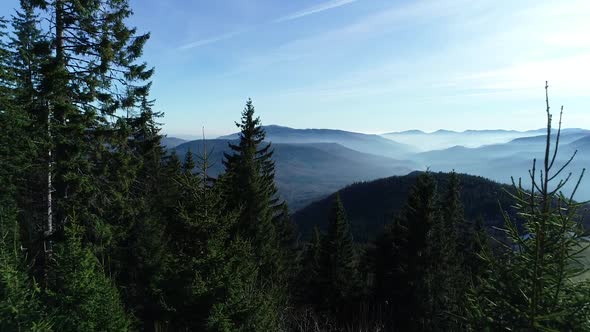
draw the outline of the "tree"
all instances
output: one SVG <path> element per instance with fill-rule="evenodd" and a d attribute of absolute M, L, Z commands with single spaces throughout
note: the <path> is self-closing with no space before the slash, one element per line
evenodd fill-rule
<path fill-rule="evenodd" d="M 281 218 L 282 207 L 277 196 L 277 191 L 274 181 L 274 163 L 272 159 L 273 151 L 270 143 L 264 143 L 265 135 L 260 119 L 254 117 L 255 110 L 252 102 L 249 98 L 242 114 L 241 122 L 235 124 L 240 130 L 239 144 L 228 143 L 232 153 L 224 153 L 224 160 L 225 172 L 221 180 L 226 189 L 225 192 L 230 208 L 240 210 L 239 220 L 237 224 L 237 235 L 251 242 L 263 276 L 276 276 L 280 268 L 280 246 L 278 236 L 277 220 Z"/>
<path fill-rule="evenodd" d="M 169 167 L 164 162 L 165 152 L 161 145 L 160 129 L 155 121 L 161 114 L 152 112 L 152 103 L 144 100 L 139 117 L 130 120 L 130 126 L 137 129 L 129 141 L 128 153 L 135 159 L 132 164 L 138 165 L 136 177 L 129 189 L 129 201 L 127 205 L 133 207 L 134 213 L 127 215 L 122 224 L 122 237 L 110 251 L 112 269 L 126 306 L 133 314 L 139 324 L 146 330 L 154 329 L 168 319 L 170 310 L 164 295 L 164 279 L 170 267 L 171 254 L 168 249 L 170 238 L 168 226 L 175 217 L 180 193 L 177 181 L 180 171 L 178 163 Z"/>
<path fill-rule="evenodd" d="M 432 228 L 428 235 L 429 257 L 428 267 L 426 276 L 430 295 L 428 299 L 430 324 L 430 328 L 443 331 L 464 329 L 463 322 L 465 316 L 464 312 L 468 280 L 465 280 L 466 272 L 463 267 L 463 251 L 459 244 L 459 235 L 466 227 L 463 215 L 463 209 L 460 197 L 460 186 L 457 174 L 453 171 L 449 177 L 448 185 L 439 201 L 439 212 Z"/>
<path fill-rule="evenodd" d="M 587 248 L 582 239 L 583 235 L 579 218 L 580 203 L 575 202 L 573 198 L 584 174 L 584 169 L 578 179 L 571 194 L 567 196 L 561 191 L 571 178 L 571 173 L 559 181 L 559 177 L 576 155 L 576 152 L 560 166 L 556 165 L 561 131 L 562 106 L 557 132 L 553 143 L 552 138 L 552 116 L 546 92 L 547 134 L 544 157 L 539 171 L 536 158 L 533 162 L 528 185 L 523 184 L 522 180 L 513 181 L 515 192 L 513 196 L 519 219 L 523 222 L 524 235 L 516 226 L 515 222 L 505 213 L 505 230 L 509 243 L 504 243 L 504 254 L 499 258 L 490 254 L 484 255 L 484 262 L 490 266 L 489 278 L 483 280 L 481 287 L 476 291 L 480 294 L 479 305 L 474 308 L 475 324 L 494 330 L 521 330 L 536 331 L 559 330 L 587 330 L 590 314 L 588 291 L 589 286 L 587 281 L 576 281 L 576 277 L 585 270 L 578 261 L 579 253 Z M 547 93 L 548 87 L 547 83 L 545 87 Z"/>
<path fill-rule="evenodd" d="M 84 246 L 82 242 L 82 227 L 77 222 L 74 214 L 65 232 L 66 241 L 56 247 L 55 263 L 56 287 L 49 292 L 51 301 L 55 303 L 58 311 L 55 318 L 55 329 L 62 331 L 77 331 L 81 330 L 92 331 L 126 331 L 130 324 L 118 292 L 111 280 L 105 276 L 103 267 L 99 265 L 96 257 L 89 248 Z"/>
<path fill-rule="evenodd" d="M 195 174 L 185 171 L 173 180 L 178 182 L 183 193 L 178 204 L 176 217 L 169 225 L 171 261 L 169 273 L 165 279 L 166 301 L 172 308 L 169 326 L 175 330 L 224 331 L 253 331 L 278 329 L 278 309 L 273 288 L 264 287 L 260 284 L 261 276 L 251 243 L 232 233 L 238 220 L 239 215 L 227 207 L 220 193 L 221 187 L 211 186 L 207 178 L 208 160 L 206 155 L 199 158 L 200 173 Z"/>
<path fill-rule="evenodd" d="M 330 215 L 327 235 L 322 240 L 320 263 L 320 269 L 318 278 L 323 288 L 321 291 L 324 303 L 320 303 L 320 309 L 333 311 L 337 315 L 341 315 L 337 318 L 344 318 L 347 310 L 350 310 L 350 306 L 358 295 L 359 287 L 358 261 L 350 228 L 342 202 L 338 193 L 336 193 Z"/>
<path fill-rule="evenodd" d="M 427 172 L 419 175 L 410 191 L 407 202 L 399 216 L 385 229 L 385 233 L 376 241 L 375 278 L 374 291 L 376 298 L 392 315 L 390 328 L 408 331 L 426 330 L 432 328 L 431 319 L 432 288 L 429 278 L 429 269 L 432 265 L 433 253 L 430 243 L 433 229 L 439 217 L 436 182 L 431 173 Z"/>
<path fill-rule="evenodd" d="M 14 207 L 9 208 L 5 200 L 0 207 L 0 330 L 7 331 L 50 331 L 53 324 L 51 315 L 42 303 L 40 288 L 29 276 L 25 258 L 22 252 L 23 247 L 20 243 L 19 234 L 19 228 Z"/>
<path fill-rule="evenodd" d="M 52 243 L 63 240 L 63 228 L 71 211 L 76 212 L 85 225 L 85 238 L 95 245 L 94 249 L 105 262 L 107 248 L 120 239 L 112 237 L 122 233 L 121 220 L 111 218 L 117 210 L 122 220 L 134 213 L 129 202 L 129 187 L 138 168 L 128 152 L 128 138 L 138 129 L 130 126 L 129 120 L 135 117 L 135 111 L 149 93 L 149 79 L 154 71 L 144 63 L 137 63 L 148 35 L 136 35 L 136 30 L 126 26 L 125 21 L 131 14 L 127 1 L 105 0 L 74 2 L 62 0 L 48 1 L 22 0 L 22 13 L 15 20 L 17 36 L 13 42 L 19 54 L 24 91 L 23 96 L 34 96 L 33 102 L 21 97 L 21 103 L 34 117 L 32 133 L 39 133 L 40 143 L 37 155 L 47 161 L 41 164 L 39 173 L 44 173 L 44 186 L 34 191 L 43 193 L 42 205 L 46 215 L 40 233 L 47 253 L 43 265 L 47 267 L 51 259 Z M 53 23 L 47 26 L 36 21 L 35 11 Z"/>

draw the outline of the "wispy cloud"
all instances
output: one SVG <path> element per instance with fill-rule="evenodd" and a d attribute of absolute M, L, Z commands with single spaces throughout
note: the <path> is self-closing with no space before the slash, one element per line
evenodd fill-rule
<path fill-rule="evenodd" d="M 273 21 L 276 23 L 294 20 L 300 18 L 335 8 L 337 8 L 349 4 L 356 2 L 358 0 L 333 0 L 313 6 L 286 16 L 281 17 Z"/>
<path fill-rule="evenodd" d="M 272 21 L 272 23 L 277 23 L 289 21 L 335 8 L 356 2 L 357 0 L 334 0 L 325 2 L 279 18 Z M 245 32 L 244 30 L 238 30 L 215 36 L 187 43 L 176 48 L 179 50 L 188 50 L 204 46 L 226 40 L 230 39 Z M 254 29 L 254 27 L 250 27 L 250 29 Z"/>
<path fill-rule="evenodd" d="M 234 31 L 220 35 L 207 38 L 199 40 L 182 45 L 177 48 L 179 50 L 187 50 L 196 48 L 215 43 L 221 41 L 233 38 L 235 36 L 240 34 L 244 32 L 245 31 L 239 30 L 241 31 Z"/>

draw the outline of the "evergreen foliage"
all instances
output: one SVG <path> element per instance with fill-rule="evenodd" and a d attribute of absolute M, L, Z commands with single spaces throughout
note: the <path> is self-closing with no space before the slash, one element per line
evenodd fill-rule
<path fill-rule="evenodd" d="M 5 331 L 51 331 L 53 324 L 51 315 L 41 300 L 41 292 L 39 287 L 29 276 L 25 258 L 20 243 L 15 211 L 9 211 L 5 210 L 6 205 L 0 208 L 0 330 Z"/>
<path fill-rule="evenodd" d="M 587 248 L 578 212 L 581 204 L 574 201 L 575 190 L 567 197 L 561 190 L 570 179 L 571 173 L 560 180 L 559 177 L 574 157 L 575 153 L 565 164 L 559 166 L 554 163 L 558 152 L 561 127 L 562 107 L 555 142 L 552 141 L 552 116 L 547 96 L 547 137 L 544 159 L 539 167 L 535 159 L 530 173 L 530 186 L 525 186 L 521 180 L 514 184 L 516 192 L 514 196 L 518 217 L 523 220 L 524 234 L 516 227 L 513 220 L 506 215 L 505 228 L 509 242 L 505 243 L 501 256 L 491 255 L 489 251 L 484 251 L 482 255 L 484 262 L 489 268 L 489 273 L 475 293 L 480 297 L 474 300 L 474 325 L 493 330 L 522 330 L 539 331 L 562 330 L 580 331 L 589 329 L 588 281 L 575 279 L 586 269 L 579 261 L 579 253 Z M 584 169 L 578 179 L 578 186 L 584 174 Z"/>
<path fill-rule="evenodd" d="M 89 248 L 82 243 L 82 229 L 73 215 L 65 233 L 66 239 L 64 243 L 57 246 L 55 258 L 55 289 L 49 292 L 49 296 L 58 309 L 55 318 L 54 330 L 65 331 L 126 331 L 130 323 L 118 292 L 114 284 L 105 274 L 96 257 Z"/>
<path fill-rule="evenodd" d="M 355 251 L 355 247 L 343 205 L 338 195 L 337 195 L 334 201 L 329 221 L 329 226 L 327 234 L 322 240 L 321 244 L 320 267 L 318 279 L 322 285 L 321 293 L 324 303 L 320 303 L 320 308 L 334 310 L 338 315 L 340 310 L 351 304 L 358 294 L 359 290 L 358 284 L 359 282 L 358 270 L 357 266 L 358 262 Z"/>
<path fill-rule="evenodd" d="M 281 217 L 282 208 L 277 197 L 277 191 L 274 181 L 274 163 L 272 159 L 271 143 L 264 143 L 265 134 L 260 119 L 254 116 L 255 109 L 251 100 L 249 98 L 242 114 L 241 122 L 235 124 L 240 130 L 240 139 L 238 144 L 229 143 L 233 154 L 225 154 L 223 163 L 226 171 L 222 179 L 224 185 L 227 189 L 225 193 L 230 208 L 240 209 L 239 220 L 237 224 L 238 234 L 245 239 L 251 241 L 262 275 L 272 275 L 277 273 L 280 269 L 278 258 L 280 254 L 277 219 Z"/>

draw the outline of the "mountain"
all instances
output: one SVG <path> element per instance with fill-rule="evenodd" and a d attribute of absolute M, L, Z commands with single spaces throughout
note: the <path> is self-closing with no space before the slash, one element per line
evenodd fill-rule
<path fill-rule="evenodd" d="M 590 154 L 590 135 L 588 135 L 574 141 L 569 144 L 570 149 L 577 150 L 581 151 L 586 154 Z"/>
<path fill-rule="evenodd" d="M 427 167 L 434 171 L 440 171 L 447 172 L 453 170 L 463 173 L 476 174 L 503 183 L 510 183 L 513 176 L 515 179 L 522 178 L 524 183 L 530 183 L 528 171 L 532 166 L 533 158 L 538 161 L 543 160 L 546 136 L 535 135 L 530 137 L 518 138 L 506 143 L 487 145 L 475 148 L 457 146 L 441 150 L 435 150 L 417 154 L 410 158 L 423 168 Z M 566 178 L 569 172 L 573 172 L 572 179 L 564 189 L 565 194 L 571 192 L 575 185 L 576 177 L 590 162 L 590 131 L 578 130 L 565 130 L 562 134 L 554 171 L 566 163 L 573 153 L 578 150 L 577 154 L 565 172 L 560 178 Z M 590 200 L 590 180 L 586 177 L 582 181 L 576 195 L 579 200 Z"/>
<path fill-rule="evenodd" d="M 450 148 L 454 146 L 477 147 L 492 144 L 506 143 L 517 138 L 541 135 L 543 134 L 542 130 L 519 131 L 507 130 L 468 130 L 459 132 L 441 129 L 431 133 L 428 133 L 416 130 L 386 133 L 381 135 L 382 137 L 412 146 L 420 152 Z"/>
<path fill-rule="evenodd" d="M 167 148 L 173 148 L 187 141 L 181 138 L 164 136 L 161 141 L 161 145 Z"/>
<path fill-rule="evenodd" d="M 395 176 L 367 182 L 353 184 L 338 191 L 344 206 L 356 241 L 363 242 L 372 239 L 380 233 L 385 225 L 393 220 L 394 216 L 398 215 L 406 202 L 410 189 L 415 183 L 416 179 L 420 172 L 414 172 L 404 176 Z M 467 220 L 474 221 L 481 216 L 490 233 L 494 233 L 495 227 L 502 227 L 503 221 L 500 205 L 512 215 L 512 200 L 507 192 L 512 190 L 511 186 L 498 183 L 482 177 L 463 174 L 459 174 L 461 185 L 461 197 L 465 210 Z M 325 231 L 331 206 L 335 193 L 329 196 L 313 203 L 298 211 L 294 215 L 294 219 L 303 237 L 309 237 L 315 225 Z M 438 183 L 439 192 L 445 189 L 449 173 L 432 173 Z"/>
<path fill-rule="evenodd" d="M 353 182 L 365 181 L 398 174 L 406 174 L 416 169 L 417 165 L 409 161 L 392 159 L 387 157 L 360 152 L 335 143 L 273 143 L 274 153 L 273 157 L 276 167 L 276 180 L 280 196 L 287 201 L 292 211 L 300 208 L 315 200 L 323 197 Z M 200 140 L 188 142 L 181 144 L 171 151 L 177 153 L 182 159 L 188 150 L 198 155 L 202 155 L 203 151 L 207 151 L 212 165 L 208 175 L 217 176 L 223 171 L 222 161 L 224 152 L 229 152 L 228 144 L 231 140 L 221 139 L 213 140 Z"/>
<path fill-rule="evenodd" d="M 362 152 L 393 158 L 403 158 L 415 150 L 409 145 L 398 143 L 393 140 L 382 137 L 379 135 L 375 135 L 328 129 L 296 129 L 274 125 L 264 126 L 266 133 L 266 140 L 275 143 L 336 143 L 348 148 Z M 219 137 L 219 139 L 237 139 L 239 134 L 235 133 L 230 135 Z"/>

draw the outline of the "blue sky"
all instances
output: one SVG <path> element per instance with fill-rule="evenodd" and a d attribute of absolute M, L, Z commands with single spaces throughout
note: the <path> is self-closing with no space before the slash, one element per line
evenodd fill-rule
<path fill-rule="evenodd" d="M 215 0 L 130 0 L 136 14 L 130 22 L 142 31 L 150 31 L 152 35 L 145 52 L 144 59 L 157 68 L 152 94 L 157 100 L 156 109 L 165 112 L 164 131 L 171 135 L 199 134 L 203 125 L 209 137 L 234 131 L 233 121 L 238 119 L 246 99 L 251 96 L 264 123 L 285 125 L 297 128 L 332 128 L 373 133 L 412 129 L 433 130 L 441 128 L 454 130 L 477 129 L 528 129 L 544 127 L 544 81 L 549 79 L 552 106 L 565 105 L 565 127 L 590 127 L 590 0 L 510 0 L 427 0 L 407 1 L 385 0 Z M 8 14 L 17 0 L 2 0 L 0 10 Z"/>

